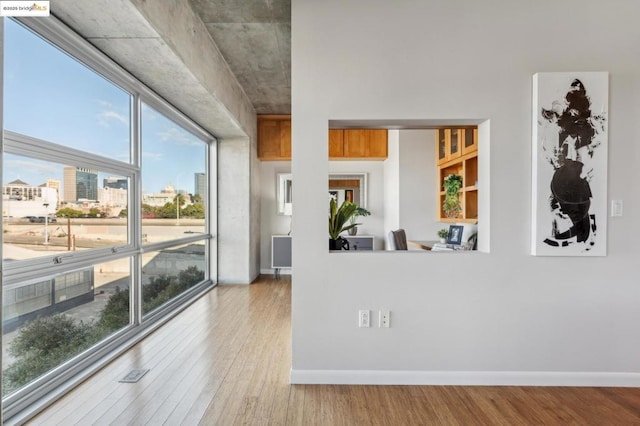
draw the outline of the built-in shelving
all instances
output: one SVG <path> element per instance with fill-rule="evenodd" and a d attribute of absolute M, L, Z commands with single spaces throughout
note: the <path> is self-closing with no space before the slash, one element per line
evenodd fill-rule
<path fill-rule="evenodd" d="M 445 128 L 436 130 L 436 155 L 438 170 L 438 209 L 437 216 L 441 222 L 477 222 L 478 218 L 478 163 L 477 140 L 477 128 Z M 463 182 L 459 197 L 463 208 L 458 218 L 449 218 L 445 216 L 442 207 L 445 196 L 443 185 L 445 178 L 453 174 L 462 176 Z"/>

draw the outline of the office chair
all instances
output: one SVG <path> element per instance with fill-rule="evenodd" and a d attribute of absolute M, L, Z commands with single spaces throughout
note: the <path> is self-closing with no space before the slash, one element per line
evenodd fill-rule
<path fill-rule="evenodd" d="M 406 234 L 404 229 L 397 229 L 399 230 L 389 232 L 387 240 L 388 250 L 408 250 Z"/>

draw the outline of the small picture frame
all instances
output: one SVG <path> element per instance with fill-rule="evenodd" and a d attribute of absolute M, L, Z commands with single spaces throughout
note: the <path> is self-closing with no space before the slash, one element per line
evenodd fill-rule
<path fill-rule="evenodd" d="M 447 240 L 447 244 L 449 244 L 460 245 L 462 241 L 462 238 L 464 227 L 459 225 L 450 225 Z"/>

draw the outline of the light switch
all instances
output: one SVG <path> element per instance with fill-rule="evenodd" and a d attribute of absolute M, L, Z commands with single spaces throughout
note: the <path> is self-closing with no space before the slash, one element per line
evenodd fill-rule
<path fill-rule="evenodd" d="M 623 201 L 621 200 L 612 200 L 611 203 L 611 216 L 614 217 L 619 217 L 623 216 Z"/>

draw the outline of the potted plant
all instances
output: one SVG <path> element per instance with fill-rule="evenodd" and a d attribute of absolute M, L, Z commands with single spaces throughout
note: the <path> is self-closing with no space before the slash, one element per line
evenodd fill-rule
<path fill-rule="evenodd" d="M 349 229 L 348 233 L 352 236 L 357 235 L 357 234 L 358 226 L 357 228 L 358 223 L 356 223 L 357 217 L 362 216 L 367 216 L 371 215 L 370 211 L 362 207 L 358 206 L 354 213 L 351 217 L 350 220 L 350 224 L 355 225 L 357 225 L 350 229 Z"/>
<path fill-rule="evenodd" d="M 440 240 L 440 243 L 444 244 L 446 243 L 446 239 L 448 235 L 448 230 L 444 228 L 439 230 L 438 230 L 437 234 Z"/>
<path fill-rule="evenodd" d="M 336 199 L 331 198 L 330 202 L 329 219 L 329 246 L 330 250 L 335 250 L 348 249 L 348 241 L 340 237 L 341 233 L 349 230 L 358 225 L 357 223 L 348 223 L 358 208 L 357 205 L 348 201 L 344 201 L 338 209 Z"/>
<path fill-rule="evenodd" d="M 445 196 L 442 208 L 444 213 L 447 218 L 457 218 L 462 210 L 462 207 L 460 201 L 459 192 L 462 186 L 462 176 L 454 174 L 450 174 L 444 179 L 443 186 L 445 192 Z"/>

